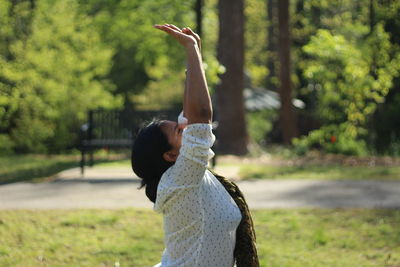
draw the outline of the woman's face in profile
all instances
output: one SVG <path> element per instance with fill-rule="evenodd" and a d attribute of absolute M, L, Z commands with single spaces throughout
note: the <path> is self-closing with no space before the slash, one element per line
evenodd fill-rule
<path fill-rule="evenodd" d="M 187 126 L 183 124 L 177 124 L 179 123 L 172 121 L 166 120 L 161 122 L 161 129 L 167 137 L 168 141 L 172 148 L 171 151 L 175 153 L 179 154 L 179 150 L 181 146 L 182 140 L 182 135 L 183 129 Z"/>

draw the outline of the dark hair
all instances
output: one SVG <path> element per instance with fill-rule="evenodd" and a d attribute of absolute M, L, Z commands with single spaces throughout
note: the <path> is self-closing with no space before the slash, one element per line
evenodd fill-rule
<path fill-rule="evenodd" d="M 132 168 L 135 174 L 142 179 L 140 188 L 145 187 L 146 195 L 152 202 L 156 202 L 157 187 L 163 173 L 175 163 L 164 160 L 163 154 L 172 148 L 168 141 L 167 137 L 161 129 L 161 125 L 162 121 L 158 120 L 153 120 L 151 123 L 141 129 L 135 139 L 132 149 L 131 160 Z"/>

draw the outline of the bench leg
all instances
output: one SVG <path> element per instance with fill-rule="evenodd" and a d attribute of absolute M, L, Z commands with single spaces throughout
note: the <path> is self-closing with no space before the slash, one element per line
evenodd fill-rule
<path fill-rule="evenodd" d="M 81 159 L 80 163 L 81 175 L 84 175 L 85 157 L 85 150 L 86 149 L 82 148 L 81 153 Z"/>
<path fill-rule="evenodd" d="M 89 156 L 90 156 L 89 161 L 89 166 L 92 167 L 93 167 L 94 163 L 94 155 L 92 154 L 94 154 L 93 150 L 91 150 Z"/>

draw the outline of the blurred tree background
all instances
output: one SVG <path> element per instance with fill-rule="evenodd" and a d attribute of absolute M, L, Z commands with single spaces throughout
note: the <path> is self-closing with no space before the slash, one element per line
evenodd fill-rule
<path fill-rule="evenodd" d="M 295 126 L 287 128 L 278 122 L 283 119 L 277 106 L 266 106 L 256 109 L 248 108 L 255 99 L 244 97 L 246 111 L 228 99 L 224 105 L 217 101 L 216 110 L 221 114 L 228 110 L 245 112 L 246 123 L 235 124 L 233 120 L 228 133 L 242 132 L 240 144 L 256 143 L 262 146 L 285 141 L 282 136 L 296 136 L 292 141 L 296 152 L 301 154 L 315 148 L 325 152 L 358 155 L 377 154 L 400 155 L 400 18 L 400 0 L 299 0 L 285 1 L 287 9 L 288 39 L 290 61 L 282 66 L 278 51 L 283 34 L 278 16 L 284 5 L 276 0 L 235 0 L 243 5 L 243 49 L 236 50 L 220 41 L 235 29 L 228 28 L 220 33 L 222 3 L 227 1 L 205 0 L 178 1 L 174 0 L 86 0 L 0 0 L 0 153 L 63 153 L 78 146 L 79 140 L 79 129 L 86 119 L 86 112 L 91 109 L 163 109 L 180 106 L 183 88 L 185 59 L 181 48 L 171 38 L 152 29 L 152 25 L 158 23 L 171 23 L 196 29 L 196 11 L 201 5 L 203 51 L 206 73 L 212 94 L 216 96 L 224 89 L 226 96 L 232 93 L 223 78 L 232 68 L 221 61 L 221 53 L 229 53 L 224 57 L 230 58 L 230 53 L 244 53 L 243 69 L 233 76 L 242 76 L 243 85 L 232 95 L 232 99 L 243 99 L 243 90 L 265 94 L 271 92 L 279 94 L 284 86 L 290 86 L 289 98 L 305 103 L 302 107 L 292 107 Z M 224 152 L 243 154 L 245 150 L 235 147 Z M 280 75 L 288 66 L 289 72 L 285 81 Z M 217 49 L 217 44 L 227 46 Z M 222 122 L 221 131 L 227 125 Z"/>

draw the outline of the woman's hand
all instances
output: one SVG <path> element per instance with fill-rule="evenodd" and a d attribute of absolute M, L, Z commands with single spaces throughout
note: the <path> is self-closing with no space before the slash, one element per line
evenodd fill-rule
<path fill-rule="evenodd" d="M 170 24 L 166 24 L 162 25 L 155 25 L 154 28 L 161 30 L 172 36 L 174 38 L 182 45 L 186 48 L 187 48 L 192 45 L 197 45 L 201 50 L 201 40 L 199 36 L 195 33 L 188 27 L 183 28 L 181 29 L 174 25 Z"/>
<path fill-rule="evenodd" d="M 194 33 L 189 27 L 186 27 L 182 29 L 182 32 L 189 35 L 193 36 L 196 40 L 197 46 L 198 46 L 201 52 L 201 40 L 198 34 Z"/>
<path fill-rule="evenodd" d="M 201 44 L 200 37 L 189 28 L 183 28 L 181 29 L 171 24 L 165 24 L 163 25 L 155 25 L 154 27 L 165 32 L 170 35 L 186 48 L 187 64 L 187 75 L 184 96 L 184 115 L 188 120 L 188 124 L 199 123 L 211 123 L 212 117 L 212 106 L 202 62 L 201 53 L 200 54 Z"/>

